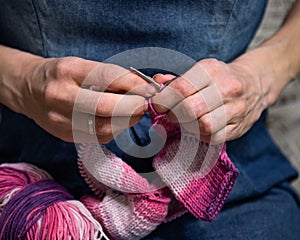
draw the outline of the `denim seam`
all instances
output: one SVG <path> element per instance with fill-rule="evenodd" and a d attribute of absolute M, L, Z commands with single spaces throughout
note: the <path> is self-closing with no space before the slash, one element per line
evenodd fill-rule
<path fill-rule="evenodd" d="M 42 52 L 43 56 L 46 56 L 45 49 L 44 39 L 43 38 L 41 25 L 40 20 L 37 9 L 36 10 L 36 6 L 34 0 L 31 0 L 31 1 L 33 8 L 36 18 L 37 24 L 39 29 L 41 42 Z"/>
<path fill-rule="evenodd" d="M 223 36 L 220 42 L 219 43 L 218 47 L 217 48 L 218 53 L 220 49 L 224 42 L 225 37 L 228 27 L 229 24 L 232 17 L 233 11 L 234 7 L 235 9 L 236 4 L 238 1 L 239 0 L 235 0 L 233 4 L 232 5 L 231 10 L 230 8 L 230 13 L 226 22 L 226 26 L 225 27 Z"/>

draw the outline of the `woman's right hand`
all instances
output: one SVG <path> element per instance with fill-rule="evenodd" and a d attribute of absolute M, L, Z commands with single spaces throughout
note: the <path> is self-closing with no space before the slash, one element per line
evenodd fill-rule
<path fill-rule="evenodd" d="M 80 140 L 88 142 L 91 137 L 88 125 L 89 119 L 95 115 L 94 129 L 100 143 L 106 143 L 113 139 L 116 135 L 125 129 L 136 124 L 148 110 L 148 105 L 144 98 L 152 96 L 156 92 L 154 88 L 137 75 L 117 65 L 101 63 L 87 60 L 75 57 L 71 57 L 46 59 L 38 57 L 34 57 L 31 61 L 26 61 L 26 64 L 22 63 L 22 76 L 20 80 L 22 84 L 17 83 L 13 81 L 9 82 L 9 78 L 1 77 L 1 84 L 7 88 L 4 93 L 11 92 L 8 94 L 4 94 L 0 100 L 5 103 L 9 99 L 2 100 L 4 95 L 11 97 L 19 104 L 12 104 L 12 109 L 16 111 L 24 114 L 35 121 L 38 125 L 53 135 L 63 140 L 73 142 L 73 132 L 80 136 Z M 14 82 L 19 87 L 13 86 Z M 72 116 L 77 116 L 74 118 L 72 123 Z M 114 116 L 113 125 L 111 121 Z"/>

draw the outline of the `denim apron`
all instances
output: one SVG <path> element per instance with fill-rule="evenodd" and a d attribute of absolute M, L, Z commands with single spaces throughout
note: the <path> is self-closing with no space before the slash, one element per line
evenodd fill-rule
<path fill-rule="evenodd" d="M 60 1 L 56 0 L 2 0 L 0 8 L 0 43 L 4 45 L 19 49 L 46 57 L 53 57 L 76 56 L 97 61 L 102 61 L 116 54 L 126 50 L 141 47 L 161 47 L 178 51 L 198 61 L 205 58 L 216 58 L 226 62 L 230 62 L 244 52 L 252 38 L 263 16 L 266 4 L 266 0 L 226 0 L 222 1 L 212 0 L 158 0 L 150 1 L 128 0 L 89 0 L 85 1 L 73 0 Z M 13 112 L 1 104 L 0 138 L 0 162 L 30 162 L 46 170 L 59 182 L 69 189 L 74 195 L 79 196 L 90 191 L 78 173 L 76 162 L 77 154 L 74 144 L 64 142 L 50 135 L 25 116 Z M 244 199 L 257 196 L 267 191 L 277 184 L 294 178 L 297 174 L 288 161 L 271 139 L 265 125 L 266 112 L 243 137 L 227 143 L 227 149 L 230 157 L 240 171 L 240 175 L 226 204 L 237 202 Z M 118 148 L 114 141 L 108 144 L 108 148 L 120 156 L 138 171 L 145 171 L 151 169 L 151 159 L 138 159 L 128 155 Z M 150 117 L 146 116 L 141 122 L 128 131 L 138 144 L 145 145 L 149 142 L 148 131 L 150 123 Z"/>

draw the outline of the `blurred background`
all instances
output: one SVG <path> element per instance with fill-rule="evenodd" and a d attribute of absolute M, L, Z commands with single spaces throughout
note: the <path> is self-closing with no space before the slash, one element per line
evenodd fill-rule
<path fill-rule="evenodd" d="M 300 79 L 299 77 L 287 87 L 273 106 L 269 110 L 268 123 L 268 127 L 272 136 L 281 149 L 288 157 L 292 163 L 298 170 L 300 173 Z M 273 34 L 278 29 L 282 23 L 286 14 L 294 1 L 295 0 L 269 0 L 268 6 L 263 21 L 250 46 L 250 49 L 258 45 Z M 294 187 L 300 192 L 300 178 L 293 182 Z"/>

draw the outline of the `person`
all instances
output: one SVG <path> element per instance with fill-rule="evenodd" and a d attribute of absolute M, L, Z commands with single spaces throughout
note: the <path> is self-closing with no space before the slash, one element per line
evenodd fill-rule
<path fill-rule="evenodd" d="M 199 140 L 216 144 L 226 140 L 228 155 L 240 171 L 240 175 L 221 213 L 213 223 L 199 221 L 189 214 L 162 225 L 144 239 L 299 239 L 300 231 L 296 224 L 300 222 L 300 199 L 289 184 L 298 174 L 270 138 L 265 125 L 267 107 L 273 104 L 280 93 L 300 72 L 300 47 L 299 40 L 300 0 L 296 1 L 281 28 L 269 39 L 255 49 L 244 53 L 262 18 L 267 2 L 259 0 L 249 1 L 232 0 L 226 1 L 178 1 L 84 1 L 25 1 L 3 0 L 0 6 L 0 101 L 1 105 L 0 140 L 0 162 L 30 162 L 46 170 L 58 181 L 78 197 L 90 191 L 78 172 L 76 162 L 77 154 L 73 136 L 74 131 L 88 138 L 91 132 L 86 123 L 94 110 L 88 105 L 101 97 L 96 107 L 95 130 L 98 140 L 141 172 L 149 169 L 149 159 L 142 162 L 120 150 L 115 142 L 111 121 L 112 117 L 130 118 L 130 126 L 117 126 L 117 134 L 129 127 L 135 141 L 144 145 L 150 142 L 147 133 L 149 123 L 148 106 L 144 100 L 152 96 L 157 112 L 167 114 L 169 119 L 176 121 L 173 113 L 182 114 L 181 120 L 188 130 L 195 131 L 188 126 L 195 121 L 199 126 Z M 108 58 L 123 51 L 140 47 L 158 47 L 176 50 L 196 60 L 196 64 L 169 85 L 170 90 L 157 93 L 154 87 L 135 74 L 116 64 L 102 62 Z M 98 89 L 88 88 L 84 91 L 87 100 L 78 109 L 82 124 L 76 129 L 72 129 L 72 113 L 77 94 L 88 75 L 95 67 L 99 68 L 99 79 L 95 79 Z M 170 80 L 175 76 L 157 70 L 151 73 L 156 81 L 162 83 Z M 205 81 L 197 75 L 197 65 L 210 76 Z M 127 103 L 115 112 L 115 106 L 120 102 Z M 173 91 L 180 93 L 184 97 L 178 98 Z"/>

